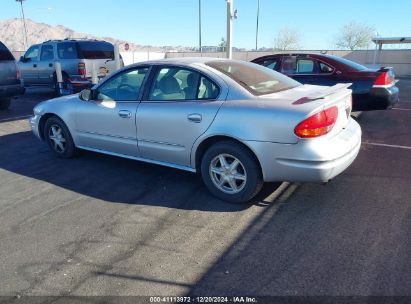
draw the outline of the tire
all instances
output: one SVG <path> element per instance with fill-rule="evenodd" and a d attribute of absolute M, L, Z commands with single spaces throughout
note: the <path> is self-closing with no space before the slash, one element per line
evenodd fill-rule
<path fill-rule="evenodd" d="M 0 110 L 7 110 L 9 107 L 11 103 L 11 99 L 9 98 L 3 98 L 5 99 L 0 99 Z"/>
<path fill-rule="evenodd" d="M 263 185 L 263 180 L 261 171 L 258 163 L 255 157 L 247 148 L 240 144 L 232 141 L 222 141 L 211 146 L 204 154 L 201 160 L 201 175 L 204 182 L 209 191 L 215 196 L 220 199 L 232 203 L 244 203 L 248 202 L 258 194 Z"/>
<path fill-rule="evenodd" d="M 71 158 L 77 155 L 77 149 L 75 145 L 69 130 L 65 124 L 59 117 L 53 116 L 48 119 L 45 124 L 44 129 L 44 136 L 45 140 L 54 154 L 61 158 Z"/>

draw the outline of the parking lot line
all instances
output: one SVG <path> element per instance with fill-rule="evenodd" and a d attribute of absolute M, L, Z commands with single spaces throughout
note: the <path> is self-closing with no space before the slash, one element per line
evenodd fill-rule
<path fill-rule="evenodd" d="M 363 143 L 363 144 L 376 146 L 380 146 L 394 148 L 404 149 L 411 150 L 411 147 L 409 146 L 393 145 L 380 143 L 364 142 Z"/>
<path fill-rule="evenodd" d="M 394 110 L 408 111 L 411 111 L 411 109 L 395 108 L 391 108 Z"/>
<path fill-rule="evenodd" d="M 20 116 L 7 118 L 5 119 L 1 119 L 0 122 L 6 122 L 15 120 L 26 119 L 31 117 L 31 115 L 26 115 L 24 116 Z"/>

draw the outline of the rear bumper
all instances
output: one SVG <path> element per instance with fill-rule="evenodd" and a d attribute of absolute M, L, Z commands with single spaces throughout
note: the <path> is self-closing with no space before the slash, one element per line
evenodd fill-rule
<path fill-rule="evenodd" d="M 397 86 L 394 85 L 390 87 L 372 87 L 370 91 L 366 94 L 353 94 L 353 111 L 362 111 L 381 110 L 385 110 L 390 108 L 394 106 L 399 100 L 399 90 Z"/>
<path fill-rule="evenodd" d="M 20 84 L 14 84 L 16 85 L 12 85 L 0 86 L 0 97 L 13 97 L 24 94 L 25 92 L 25 87 Z"/>
<path fill-rule="evenodd" d="M 264 180 L 267 182 L 279 181 L 302 182 L 327 182 L 341 173 L 350 166 L 357 156 L 361 145 L 361 128 L 352 118 L 346 128 L 331 138 L 324 137 L 315 139 L 301 140 L 296 144 L 286 144 L 254 142 L 246 142 L 255 152 L 260 162 L 262 168 Z"/>

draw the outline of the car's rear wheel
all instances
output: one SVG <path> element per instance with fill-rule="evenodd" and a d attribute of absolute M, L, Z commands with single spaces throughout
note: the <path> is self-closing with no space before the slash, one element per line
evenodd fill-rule
<path fill-rule="evenodd" d="M 45 124 L 44 131 L 44 138 L 54 154 L 59 157 L 64 158 L 70 158 L 76 155 L 77 151 L 73 140 L 68 128 L 62 120 L 57 117 L 53 116 L 48 119 Z"/>
<path fill-rule="evenodd" d="M 5 99 L 0 99 L 0 110 L 7 110 L 9 107 L 11 103 L 11 99 L 9 98 L 3 98 Z"/>
<path fill-rule="evenodd" d="M 263 181 L 261 171 L 257 161 L 252 153 L 245 147 L 238 143 L 230 141 L 224 141 L 212 145 L 205 153 L 201 162 L 201 172 L 202 178 L 209 191 L 218 198 L 233 203 L 244 203 L 249 201 L 258 194 L 262 187 Z"/>

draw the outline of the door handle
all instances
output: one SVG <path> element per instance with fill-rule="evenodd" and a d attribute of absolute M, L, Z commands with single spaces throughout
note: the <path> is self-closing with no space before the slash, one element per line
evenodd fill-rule
<path fill-rule="evenodd" d="M 201 114 L 195 113 L 193 114 L 189 114 L 187 117 L 188 120 L 192 122 L 199 123 L 202 121 L 202 117 Z"/>
<path fill-rule="evenodd" d="M 33 67 L 36 68 L 37 66 L 37 64 L 33 64 Z"/>
<path fill-rule="evenodd" d="M 126 110 L 120 110 L 118 113 L 118 115 L 122 118 L 131 118 L 131 112 Z"/>
<path fill-rule="evenodd" d="M 49 67 L 53 67 L 53 64 L 51 63 L 49 63 Z"/>

